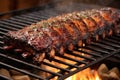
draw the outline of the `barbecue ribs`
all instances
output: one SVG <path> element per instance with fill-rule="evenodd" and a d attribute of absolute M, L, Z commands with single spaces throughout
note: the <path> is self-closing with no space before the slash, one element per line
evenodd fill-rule
<path fill-rule="evenodd" d="M 95 9 L 78 12 L 77 11 L 75 12 L 65 14 L 44 20 L 30 25 L 20 30 L 16 31 L 9 31 L 5 37 L 4 41 L 5 45 L 3 48 L 6 50 L 12 49 L 16 51 L 17 52 L 21 52 L 21 55 L 26 58 L 27 57 L 32 56 L 33 61 L 38 62 L 36 63 L 41 63 L 45 58 L 50 59 L 54 58 L 56 54 L 57 55 L 64 55 L 64 51 L 67 50 L 72 50 L 76 48 L 76 46 L 81 46 L 84 44 L 82 43 L 89 44 L 93 40 L 99 40 L 99 37 L 106 38 L 104 37 L 109 36 L 113 34 L 120 33 L 120 11 L 116 9 L 112 8 L 104 8 L 100 9 Z"/>

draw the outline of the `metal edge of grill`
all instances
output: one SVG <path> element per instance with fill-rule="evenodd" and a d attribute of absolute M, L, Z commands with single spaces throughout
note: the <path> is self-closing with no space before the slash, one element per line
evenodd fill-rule
<path fill-rule="evenodd" d="M 55 16 L 62 13 L 57 11 L 56 10 L 52 8 L 50 9 L 40 10 L 30 13 L 13 17 L 9 18 L 11 19 L 4 20 L 0 20 L 1 27 L 0 28 L 0 59 L 1 57 L 0 65 L 1 65 L 8 68 L 16 70 L 23 73 L 31 76 L 42 80 L 46 79 L 50 79 L 56 76 L 60 77 L 57 79 L 62 80 L 80 71 L 97 63 L 109 57 L 118 53 L 120 53 L 120 41 L 119 43 L 120 38 L 120 34 L 115 35 L 111 37 L 109 37 L 103 40 L 99 40 L 98 42 L 92 42 L 91 45 L 90 45 L 80 48 L 80 50 L 76 49 L 75 51 L 86 54 L 92 56 L 90 57 L 84 56 L 76 54 L 75 54 L 72 52 L 67 51 L 66 54 L 68 54 L 77 57 L 84 58 L 82 59 L 85 59 L 80 61 L 73 58 L 70 58 L 66 56 L 58 56 L 58 57 L 70 60 L 76 62 L 74 65 L 66 62 L 64 62 L 58 59 L 54 59 L 52 60 L 61 64 L 67 65 L 68 66 L 67 68 L 63 68 L 46 62 L 44 60 L 43 64 L 60 70 L 59 72 L 55 72 L 41 68 L 38 66 L 20 59 L 15 58 L 17 57 L 11 56 L 9 55 L 10 53 L 9 54 L 2 50 L 2 45 L 4 45 L 2 41 L 2 38 L 5 33 L 11 30 L 18 30 L 22 28 L 24 27 L 22 26 L 28 25 L 35 22 L 39 21 L 43 19 L 46 19 L 52 16 Z M 44 78 L 29 71 L 25 71 L 19 67 L 13 64 L 18 64 L 22 66 L 25 65 L 29 68 L 33 68 L 37 70 L 42 70 L 40 71 L 46 72 L 51 74 L 51 76 Z M 84 49 L 90 50 L 93 52 L 88 52 L 84 51 Z M 74 68 L 76 68 L 76 70 L 72 71 L 70 70 Z M 84 64 L 84 66 L 80 67 L 81 64 Z M 51 12 L 46 14 L 47 11 L 49 11 Z M 79 9 L 79 6 L 77 6 L 77 9 Z M 52 11 L 56 11 L 55 13 Z M 10 61 L 11 63 L 7 62 Z M 43 13 L 46 13 L 44 15 Z M 42 15 L 39 15 L 40 14 Z"/>

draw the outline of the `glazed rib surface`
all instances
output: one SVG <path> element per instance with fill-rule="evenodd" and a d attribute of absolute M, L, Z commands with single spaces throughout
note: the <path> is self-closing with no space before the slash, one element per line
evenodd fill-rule
<path fill-rule="evenodd" d="M 15 51 L 19 51 L 21 52 L 23 57 L 27 57 L 32 56 L 34 62 L 35 61 L 39 63 L 43 61 L 46 58 L 51 59 L 49 58 L 54 58 L 56 54 L 63 55 L 65 50 L 72 50 L 77 46 L 82 46 L 83 44 L 83 42 L 87 44 L 90 44 L 91 41 L 95 39 L 95 40 L 99 40 L 100 35 L 101 36 L 104 38 L 106 37 L 104 36 L 109 36 L 113 34 L 114 33 L 120 33 L 120 11 L 116 9 L 110 8 L 103 8 L 101 9 L 95 9 L 78 12 L 79 11 L 65 14 L 44 20 L 30 25 L 20 30 L 16 31 L 10 31 L 7 33 L 7 37 L 5 37 L 5 49 L 14 49 Z"/>

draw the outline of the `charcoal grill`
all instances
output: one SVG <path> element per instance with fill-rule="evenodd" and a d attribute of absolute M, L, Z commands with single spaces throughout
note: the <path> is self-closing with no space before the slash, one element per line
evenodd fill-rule
<path fill-rule="evenodd" d="M 44 65 L 49 66 L 53 68 L 59 69 L 59 71 L 57 72 L 51 71 L 40 67 L 26 60 L 21 57 L 19 57 L 14 53 L 9 52 L 5 52 L 2 48 L 3 44 L 4 46 L 2 39 L 3 41 L 3 37 L 6 33 L 7 32 L 11 30 L 18 30 L 24 27 L 25 26 L 38 21 L 49 18 L 50 17 L 55 16 L 60 14 L 77 10 L 81 10 L 81 5 L 83 5 L 84 4 L 79 5 L 81 4 L 74 3 L 74 5 L 72 4 L 71 8 L 73 6 L 75 7 L 73 8 L 72 9 L 67 11 L 56 8 L 51 7 L 43 9 L 44 8 L 38 7 L 33 11 L 25 14 L 21 14 L 16 16 L 14 16 L 8 19 L 2 20 L 0 20 L 0 65 L 3 67 L 16 70 L 25 74 L 29 75 L 29 76 L 37 78 L 41 80 L 51 79 L 57 76 L 58 76 L 58 80 L 62 80 L 78 72 L 95 64 L 113 55 L 114 56 L 118 58 L 120 58 L 118 53 L 120 53 L 120 34 L 117 34 L 110 37 L 105 38 L 104 40 L 102 39 L 96 42 L 92 42 L 91 44 L 84 47 L 80 47 L 74 50 L 75 51 L 79 52 L 80 54 L 73 53 L 72 51 L 66 51 L 66 54 L 76 57 L 82 58 L 82 60 L 77 60 L 76 58 L 72 58 L 64 55 L 65 56 L 56 55 L 57 57 L 69 60 L 75 62 L 75 64 L 70 64 L 72 63 L 62 61 L 58 59 L 53 59 L 52 61 L 69 66 L 66 68 L 61 67 L 44 61 L 43 62 Z M 21 67 L 23 66 L 27 67 L 27 69 L 39 71 L 46 72 L 50 74 L 50 76 L 43 78 L 42 76 L 38 75 L 31 71 L 25 71 L 24 68 Z M 84 5 L 83 7 L 86 8 L 93 8 L 93 6 Z M 81 55 L 81 53 L 88 55 L 90 56 L 87 56 Z M 4 15 L 6 14 L 1 14 L 1 16 Z M 118 54 L 117 55 L 117 56 L 114 55 Z M 17 12 L 16 10 L 15 13 Z M 10 12 L 13 13 L 15 12 Z M 79 66 L 82 65 L 84 66 Z M 74 69 L 76 70 L 71 70 Z"/>

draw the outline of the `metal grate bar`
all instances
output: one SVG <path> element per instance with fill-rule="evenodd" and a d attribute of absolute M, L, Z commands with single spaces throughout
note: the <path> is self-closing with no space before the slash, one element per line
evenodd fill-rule
<path fill-rule="evenodd" d="M 32 14 L 28 14 L 30 15 L 28 16 L 35 17 L 41 20 L 46 19 L 47 19 L 47 17 L 39 15 Z"/>
<path fill-rule="evenodd" d="M 3 80 L 13 80 L 13 79 L 0 74 L 0 79 Z"/>
<path fill-rule="evenodd" d="M 5 28 L 3 29 L 14 30 L 20 30 L 18 28 L 12 27 L 7 25 L 1 24 L 0 23 L 0 27 Z"/>
<path fill-rule="evenodd" d="M 20 69 L 16 67 L 6 64 L 2 62 L 0 62 L 0 64 L 6 67 L 8 67 L 15 70 L 29 75 L 33 77 L 37 78 L 41 80 L 46 80 L 40 76 L 36 75 L 32 73 L 29 73 L 29 72 L 22 69 Z"/>
<path fill-rule="evenodd" d="M 27 25 L 25 23 L 17 22 L 10 19 L 8 19 L 4 21 L 9 22 L 13 24 L 24 26 Z"/>
<path fill-rule="evenodd" d="M 73 67 L 78 68 L 78 66 L 70 64 L 71 63 L 64 62 L 60 60 L 56 59 L 53 59 L 53 61 L 64 64 L 65 65 L 67 65 Z"/>
<path fill-rule="evenodd" d="M 108 38 L 104 40 L 108 41 L 112 43 L 119 44 L 120 46 L 120 42 L 117 41 L 113 39 L 108 39 Z"/>
<path fill-rule="evenodd" d="M 10 23 L 6 22 L 1 20 L 0 23 L 1 24 L 7 25 L 10 26 L 15 27 L 19 29 L 21 29 L 22 26 Z"/>
<path fill-rule="evenodd" d="M 120 48 L 120 45 L 115 44 L 104 40 L 105 41 L 102 40 L 97 41 L 100 43 L 102 43 L 109 46 L 116 48 Z"/>
<path fill-rule="evenodd" d="M 36 17 L 38 19 L 48 19 L 48 17 L 51 17 L 49 13 L 45 14 L 47 15 L 42 14 L 44 15 L 39 15 L 42 13 L 39 13 L 35 14 L 29 14 L 24 16 L 30 16 L 28 17 L 35 18 Z M 53 12 L 52 17 L 54 15 L 55 17 L 56 15 L 55 16 Z"/>
<path fill-rule="evenodd" d="M 83 64 L 87 64 L 87 62 L 76 60 L 78 59 L 74 59 L 67 56 L 60 55 L 58 56 L 69 60 L 70 60 Z M 67 53 L 66 52 L 66 54 L 67 54 Z"/>
<path fill-rule="evenodd" d="M 0 40 L 0 44 L 3 44 L 2 40 L 1 42 Z"/>
<path fill-rule="evenodd" d="M 95 59 L 91 57 L 84 56 L 77 54 L 71 53 L 73 52 L 69 52 L 65 54 L 69 54 L 79 57 L 90 60 L 94 61 Z M 79 52 L 80 52 L 80 51 L 79 50 Z"/>
<path fill-rule="evenodd" d="M 92 42 L 91 45 L 93 45 L 107 50 L 114 51 L 115 49 L 114 48 L 103 44 Z"/>
<path fill-rule="evenodd" d="M 28 19 L 32 21 L 33 23 L 34 21 L 37 22 L 41 20 L 35 17 L 28 16 L 24 15 L 19 16 L 22 17 L 24 17 L 24 19 Z"/>
<path fill-rule="evenodd" d="M 119 37 L 117 37 L 113 36 L 112 39 L 117 40 L 119 41 Z"/>
<path fill-rule="evenodd" d="M 78 51 L 82 53 L 87 54 L 98 57 L 102 57 L 97 51 L 97 53 L 93 51 L 89 52 L 88 52 L 84 50 L 75 49 L 77 50 L 75 51 Z"/>
<path fill-rule="evenodd" d="M 115 54 L 114 57 L 118 58 L 119 61 L 120 58 L 120 54 Z"/>
<path fill-rule="evenodd" d="M 50 73 L 57 76 L 61 76 L 61 74 L 52 72 L 48 70 L 46 70 L 34 65 L 20 60 L 14 58 L 3 54 L 0 54 L 0 56 L 1 56 L 8 59 L 21 63 L 29 66 L 40 70 L 43 71 Z"/>
<path fill-rule="evenodd" d="M 101 53 L 103 53 L 106 54 L 104 53 L 109 54 L 109 52 L 97 47 L 91 46 L 86 46 L 85 48 L 95 51 Z"/>
<path fill-rule="evenodd" d="M 66 72 L 70 72 L 70 70 L 69 69 L 65 69 L 61 67 L 53 65 L 53 64 L 48 63 L 44 61 L 43 64 L 56 68 Z"/>
<path fill-rule="evenodd" d="M 33 22 L 22 20 L 24 19 L 18 19 L 14 17 L 11 17 L 10 20 L 19 22 L 27 24 L 31 24 Z"/>
<path fill-rule="evenodd" d="M 39 14 L 42 14 L 40 13 L 35 14 L 37 15 L 33 14 L 34 15 L 30 14 L 26 15 L 21 15 L 21 17 L 24 17 L 30 19 L 34 19 L 36 21 L 37 20 L 38 21 L 42 19 L 47 19 L 50 15 L 51 14 L 47 14 L 46 17 L 44 13 L 43 16 Z M 52 15 L 53 15 L 53 14 L 52 13 Z"/>
<path fill-rule="evenodd" d="M 0 26 L 0 30 L 4 32 L 8 32 L 10 30 L 5 29 L 1 27 Z"/>
<path fill-rule="evenodd" d="M 32 23 L 38 22 L 36 21 L 38 20 L 34 20 L 27 18 L 20 16 L 15 16 L 16 19 L 20 19 L 31 22 Z"/>
<path fill-rule="evenodd" d="M 0 35 L 6 35 L 6 33 L 2 32 L 0 32 Z"/>
<path fill-rule="evenodd" d="M 40 21 L 41 19 L 41 18 L 29 16 L 30 15 L 22 15 L 19 17 L 24 17 L 30 19 L 37 21 Z"/>

